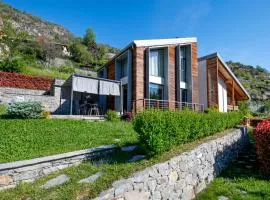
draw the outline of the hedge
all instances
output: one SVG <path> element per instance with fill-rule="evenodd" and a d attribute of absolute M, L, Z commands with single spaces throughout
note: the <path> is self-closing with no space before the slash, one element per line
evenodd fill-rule
<path fill-rule="evenodd" d="M 25 75 L 16 73 L 2 72 L 0 72 L 0 86 L 3 87 L 23 88 L 28 89 L 48 90 L 50 89 L 51 85 L 53 80 L 51 78 L 39 77 L 29 75 Z"/>
<path fill-rule="evenodd" d="M 194 112 L 186 110 L 177 112 L 168 111 L 152 110 L 147 110 L 137 114 L 134 119 L 133 124 L 134 128 L 139 135 L 139 140 L 141 145 L 145 152 L 150 156 L 160 154 L 165 151 L 170 150 L 174 146 L 183 144 L 190 141 L 216 133 L 235 126 L 239 124 L 243 118 L 243 114 L 239 112 L 221 113 L 212 111 L 208 113 L 202 113 Z"/>
<path fill-rule="evenodd" d="M 254 133 L 255 144 L 256 146 L 256 150 L 262 171 L 266 174 L 270 175 L 270 120 L 265 120 L 261 122 L 257 125 L 257 126 Z"/>

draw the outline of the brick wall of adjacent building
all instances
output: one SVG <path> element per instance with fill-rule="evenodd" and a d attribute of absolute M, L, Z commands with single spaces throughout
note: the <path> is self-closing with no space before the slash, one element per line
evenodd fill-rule
<path fill-rule="evenodd" d="M 209 107 L 218 105 L 218 72 L 217 63 L 217 59 L 216 57 L 207 60 L 207 87 L 208 105 Z"/>

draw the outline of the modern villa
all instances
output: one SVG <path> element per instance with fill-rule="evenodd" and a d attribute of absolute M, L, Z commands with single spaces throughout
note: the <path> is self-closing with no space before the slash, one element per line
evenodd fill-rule
<path fill-rule="evenodd" d="M 147 107 L 176 109 L 186 106 L 196 109 L 203 109 L 199 102 L 198 79 L 197 44 L 197 38 L 175 38 L 173 39 L 145 40 L 135 40 L 125 47 L 122 51 L 109 61 L 106 65 L 99 69 L 98 73 L 98 77 L 122 81 L 122 100 L 123 110 L 128 112 L 141 110 Z M 117 106 L 121 100 L 119 97 L 109 97 L 103 100 L 107 102 L 108 109 L 120 110 Z"/>
<path fill-rule="evenodd" d="M 100 97 L 100 103 L 105 111 L 109 109 L 120 111 L 135 112 L 150 107 L 164 109 L 169 109 L 173 110 L 188 107 L 194 110 L 203 110 L 208 107 L 215 106 L 219 108 L 219 111 L 224 112 L 237 109 L 236 104 L 238 101 L 247 100 L 250 98 L 247 92 L 226 64 L 218 54 L 212 54 L 198 59 L 197 38 L 174 38 L 172 39 L 142 40 L 134 40 L 116 55 L 106 64 L 98 70 L 98 77 L 113 80 L 121 81 L 121 96 L 114 96 Z"/>

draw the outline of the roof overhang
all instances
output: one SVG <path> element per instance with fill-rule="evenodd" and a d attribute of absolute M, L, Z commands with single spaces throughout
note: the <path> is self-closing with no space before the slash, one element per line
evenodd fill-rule
<path fill-rule="evenodd" d="M 97 71 L 101 70 L 102 69 L 106 66 L 112 61 L 119 57 L 120 56 L 128 49 L 133 46 L 139 47 L 143 47 L 162 46 L 171 45 L 184 44 L 196 43 L 198 38 L 194 37 L 190 37 L 188 38 L 177 38 L 163 39 L 159 39 L 141 40 L 135 40 L 130 43 L 122 49 L 121 50 L 121 51 L 109 60 L 104 66 L 100 67 Z"/>
<path fill-rule="evenodd" d="M 197 42 L 197 38 L 193 37 L 189 38 L 178 38 L 164 39 L 160 39 L 142 40 L 134 40 L 133 43 L 138 47 L 149 47 L 154 46 L 171 45 L 182 44 L 189 43 L 193 43 Z"/>

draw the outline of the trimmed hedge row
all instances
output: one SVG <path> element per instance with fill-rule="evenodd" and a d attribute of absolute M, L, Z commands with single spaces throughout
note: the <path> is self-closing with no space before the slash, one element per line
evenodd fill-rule
<path fill-rule="evenodd" d="M 32 76 L 15 73 L 4 72 L 0 72 L 0 86 L 3 87 L 23 88 L 28 89 L 48 90 L 50 89 L 51 85 L 53 80 L 51 78 L 39 77 Z"/>
<path fill-rule="evenodd" d="M 256 150 L 260 164 L 262 171 L 266 174 L 270 175 L 270 120 L 265 120 L 261 122 L 257 125 L 257 126 L 254 133 L 255 144 L 256 146 Z"/>
<path fill-rule="evenodd" d="M 140 143 L 145 151 L 149 156 L 160 154 L 165 151 L 170 150 L 173 146 L 182 144 L 203 137 L 222 131 L 226 129 L 231 128 L 239 124 L 243 118 L 243 115 L 239 112 L 221 113 L 212 111 L 208 113 L 202 113 L 194 112 L 186 110 L 177 112 L 168 111 L 150 110 L 146 110 L 136 115 L 133 122 L 134 128 L 139 135 L 139 139 Z"/>

